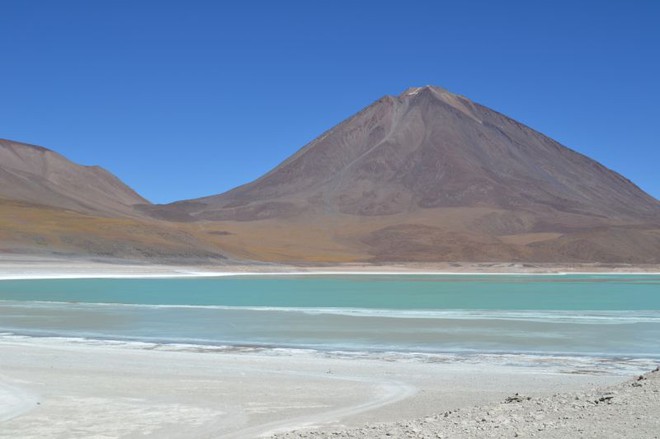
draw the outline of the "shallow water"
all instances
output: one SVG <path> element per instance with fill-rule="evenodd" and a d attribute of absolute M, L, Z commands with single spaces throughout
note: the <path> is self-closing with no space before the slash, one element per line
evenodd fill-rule
<path fill-rule="evenodd" d="M 660 357 L 660 275 L 554 275 L 494 276 L 388 275 L 366 276 L 335 275 L 331 276 L 246 276 L 194 279 L 78 279 L 0 281 L 0 331 L 9 334 L 214 345 L 308 348 L 326 351 L 475 354 L 516 354 L 557 355 L 651 359 Z"/>

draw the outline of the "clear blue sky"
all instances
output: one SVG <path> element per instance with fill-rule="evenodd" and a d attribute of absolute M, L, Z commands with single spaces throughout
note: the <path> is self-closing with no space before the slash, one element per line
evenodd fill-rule
<path fill-rule="evenodd" d="M 56 150 L 78 163 L 103 165 L 153 202 L 165 202 L 222 192 L 260 176 L 319 134 L 385 94 L 398 94 L 407 87 L 429 84 L 442 86 L 508 115 L 597 160 L 629 178 L 660 199 L 660 0 L 538 1 L 320 1 L 67 1 L 1 0 L 0 9 L 0 137 L 38 144 Z"/>

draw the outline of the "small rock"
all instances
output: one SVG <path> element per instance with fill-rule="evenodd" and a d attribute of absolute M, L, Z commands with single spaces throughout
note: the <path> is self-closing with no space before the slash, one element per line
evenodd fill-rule
<path fill-rule="evenodd" d="M 532 398 L 530 397 L 523 397 L 521 396 L 517 393 L 516 393 L 512 396 L 510 396 L 506 398 L 504 402 L 507 403 L 518 402 L 522 402 L 525 400 L 529 400 Z"/>
<path fill-rule="evenodd" d="M 611 396 L 603 396 L 594 401 L 597 404 L 601 402 L 606 402 L 611 403 L 611 400 L 615 397 Z"/>

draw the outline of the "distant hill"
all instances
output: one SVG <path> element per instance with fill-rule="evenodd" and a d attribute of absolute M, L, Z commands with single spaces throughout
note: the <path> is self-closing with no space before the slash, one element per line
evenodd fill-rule
<path fill-rule="evenodd" d="M 13 199 L 36 204 L 84 212 L 114 216 L 136 215 L 132 205 L 149 203 L 147 201 L 109 172 L 99 166 L 82 166 L 74 163 L 57 153 L 42 147 L 0 139 L 0 198 Z"/>
<path fill-rule="evenodd" d="M 295 261 L 322 260 L 419 261 L 555 261 L 660 262 L 660 203 L 621 175 L 506 116 L 440 88 L 429 86 L 409 89 L 398 96 L 386 96 L 325 133 L 259 179 L 222 194 L 160 206 L 145 206 L 152 216 L 185 221 L 224 222 L 233 232 L 225 241 L 252 258 Z"/>
<path fill-rule="evenodd" d="M 0 140 L 0 253 L 100 256 L 127 258 L 172 260 L 224 259 L 224 256 L 212 242 L 213 237 L 188 226 L 163 222 L 146 217 L 135 209 L 134 205 L 147 205 L 147 201 L 109 172 L 97 166 L 80 166 L 51 150 L 37 146 L 6 140 Z"/>

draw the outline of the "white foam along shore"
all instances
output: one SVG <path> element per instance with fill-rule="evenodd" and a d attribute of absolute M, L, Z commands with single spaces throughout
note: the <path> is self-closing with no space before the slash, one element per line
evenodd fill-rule
<path fill-rule="evenodd" d="M 385 265 L 351 264 L 315 267 L 267 264 L 225 265 L 200 265 L 196 266 L 160 264 L 121 260 L 93 260 L 81 258 L 12 256 L 0 256 L 0 280 L 58 279 L 119 278 L 127 279 L 148 278 L 194 278 L 240 276 L 277 276 L 386 275 L 404 276 L 409 275 L 444 275 L 458 276 L 501 275 L 505 276 L 548 275 L 560 276 L 573 274 L 592 275 L 660 275 L 660 266 L 604 266 L 596 264 L 571 265 L 567 264 L 476 263 L 449 264 L 445 263 L 429 264 L 399 264 Z"/>
<path fill-rule="evenodd" d="M 294 269 L 287 271 L 199 271 L 177 270 L 170 272 L 154 272 L 147 270 L 137 273 L 129 271 L 123 272 L 88 271 L 84 272 L 74 270 L 56 273 L 36 270 L 29 273 L 13 274 L 3 273 L 0 267 L 0 280 L 37 280 L 60 279 L 157 279 L 190 278 L 246 277 L 275 277 L 308 276 L 534 276 L 603 275 L 607 276 L 624 275 L 638 275 L 659 276 L 660 272 L 633 271 L 629 272 L 616 271 L 610 272 L 589 271 L 531 272 L 457 272 L 431 271 L 398 271 L 356 270 L 352 271 L 330 270 L 318 270 L 298 271 Z"/>
<path fill-rule="evenodd" d="M 543 367 L 522 367 L 491 363 L 460 364 L 448 362 L 423 362 L 377 358 L 340 358 L 304 351 L 241 352 L 164 346 L 149 344 L 20 337 L 1 337 L 0 388 L 6 391 L 0 402 L 0 438 L 82 437 L 147 437 L 170 438 L 206 437 L 261 437 L 301 428 L 307 431 L 355 428 L 386 421 L 404 423 L 411 419 L 438 415 L 444 411 L 497 403 L 516 393 L 539 396 L 563 392 L 581 392 L 619 383 L 628 378 L 603 372 L 557 373 Z"/>

